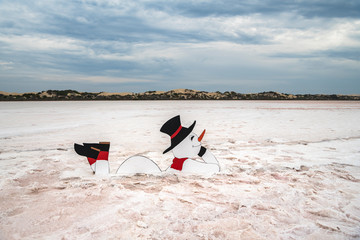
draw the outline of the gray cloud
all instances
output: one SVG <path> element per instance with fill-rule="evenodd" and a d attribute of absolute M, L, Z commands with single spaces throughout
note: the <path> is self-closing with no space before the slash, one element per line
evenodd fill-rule
<path fill-rule="evenodd" d="M 360 14 L 360 2 L 355 0 L 346 1 L 336 0 L 328 1 L 324 0 L 320 1 L 307 0 L 299 1 L 283 1 L 279 0 L 265 1 L 258 1 L 246 0 L 244 1 L 231 0 L 227 1 L 177 1 L 169 3 L 168 1 L 163 1 L 152 3 L 148 3 L 147 6 L 156 9 L 163 11 L 170 11 L 175 13 L 192 17 L 219 16 L 231 16 L 255 14 L 271 15 L 285 13 L 295 13 L 302 16 L 311 18 L 316 17 L 332 18 L 334 17 L 355 18 L 359 18 Z"/>
<path fill-rule="evenodd" d="M 118 89 L 129 91 L 164 90 L 175 88 L 193 88 L 211 91 L 221 90 L 252 91 L 275 90 L 293 92 L 320 91 L 322 86 L 326 86 L 325 92 L 359 93 L 360 85 L 355 80 L 360 75 L 359 56 L 360 42 L 359 33 L 360 1 L 296 1 L 286 2 L 278 0 L 264 1 L 220 1 L 216 0 L 202 1 L 122 1 L 118 0 L 106 1 L 91 0 L 59 2 L 55 0 L 31 1 L 15 1 L 5 0 L 0 3 L 0 83 L 3 89 L 9 91 L 45 90 L 43 88 L 75 88 L 79 90 L 118 91 Z M 319 68 L 310 68 L 314 61 L 318 64 Z"/>
<path fill-rule="evenodd" d="M 2 11 L 4 18 L 12 19 L 0 23 L 4 33 L 11 34 L 21 34 L 25 33 L 38 34 L 47 34 L 65 36 L 89 41 L 94 40 L 121 41 L 130 43 L 156 41 L 174 42 L 215 41 L 233 41 L 243 43 L 252 43 L 257 44 L 267 42 L 267 37 L 261 34 L 251 35 L 245 32 L 238 32 L 237 36 L 224 35 L 220 28 L 210 32 L 205 28 L 177 29 L 170 26 L 166 27 L 159 27 L 157 23 L 149 24 L 149 20 L 155 17 L 158 12 L 149 10 L 144 13 L 149 4 L 140 4 L 124 9 L 121 6 L 117 9 L 110 5 L 99 6 L 90 2 L 66 2 L 58 8 L 54 2 L 39 4 L 39 2 L 27 2 L 21 7 L 14 3 L 9 3 L 8 12 Z M 173 11 L 163 12 L 168 19 L 175 18 L 181 15 L 182 9 L 174 15 Z M 174 4 L 175 7 L 182 2 Z M 193 11 L 197 11 L 196 5 Z M 197 22 L 193 22 L 195 27 Z M 227 10 L 231 12 L 232 8 Z"/>
<path fill-rule="evenodd" d="M 309 53 L 277 53 L 270 56 L 271 57 L 279 58 L 300 59 L 320 58 L 339 59 L 343 59 L 356 61 L 360 61 L 360 49 L 358 48 L 346 47 L 348 48 L 343 48 L 339 47 L 341 48 L 337 48 L 320 51 L 317 51 Z"/>
<path fill-rule="evenodd" d="M 321 54 L 323 54 L 327 57 L 332 58 L 336 58 L 352 60 L 360 62 L 360 49 L 358 48 L 340 48 L 338 49 L 332 49 L 325 51 L 321 52 Z"/>

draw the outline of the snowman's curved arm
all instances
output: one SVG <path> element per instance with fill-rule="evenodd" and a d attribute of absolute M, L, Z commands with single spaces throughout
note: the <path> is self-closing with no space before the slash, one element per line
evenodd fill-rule
<path fill-rule="evenodd" d="M 185 161 L 182 170 L 182 172 L 189 173 L 215 173 L 219 172 L 220 168 L 217 164 L 211 163 L 202 162 L 190 159 L 189 159 Z"/>
<path fill-rule="evenodd" d="M 198 155 L 202 158 L 204 162 L 196 161 L 197 160 L 188 159 L 184 164 L 182 172 L 195 172 L 200 173 L 198 172 L 209 173 L 215 173 L 220 171 L 220 167 L 218 162 L 214 155 L 208 150 L 203 147 L 202 146 Z"/>
<path fill-rule="evenodd" d="M 209 150 L 202 146 L 201 147 L 200 151 L 198 155 L 204 160 L 204 162 L 211 164 L 215 164 L 219 166 L 219 171 L 220 169 L 219 163 L 216 158 Z"/>

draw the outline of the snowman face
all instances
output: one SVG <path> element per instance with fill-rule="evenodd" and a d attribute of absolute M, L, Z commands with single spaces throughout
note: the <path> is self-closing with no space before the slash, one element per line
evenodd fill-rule
<path fill-rule="evenodd" d="M 199 152 L 201 147 L 201 143 L 198 140 L 198 136 L 194 133 L 192 132 L 181 142 L 172 150 L 173 153 L 176 158 L 191 158 L 197 156 Z"/>

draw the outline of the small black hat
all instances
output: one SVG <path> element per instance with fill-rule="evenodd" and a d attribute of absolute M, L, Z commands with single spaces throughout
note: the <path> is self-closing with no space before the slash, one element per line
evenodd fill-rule
<path fill-rule="evenodd" d="M 196 120 L 189 128 L 183 127 L 181 126 L 180 117 L 179 115 L 172 118 L 165 123 L 163 125 L 160 130 L 162 132 L 168 134 L 171 138 L 171 146 L 164 151 L 163 154 L 164 154 L 172 149 L 176 146 L 189 135 L 192 131 L 196 123 Z"/>

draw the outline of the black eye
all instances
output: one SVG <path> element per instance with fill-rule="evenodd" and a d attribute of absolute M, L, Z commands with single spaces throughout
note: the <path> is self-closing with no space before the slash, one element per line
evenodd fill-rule
<path fill-rule="evenodd" d="M 193 140 L 194 136 L 191 136 L 191 142 Z"/>

